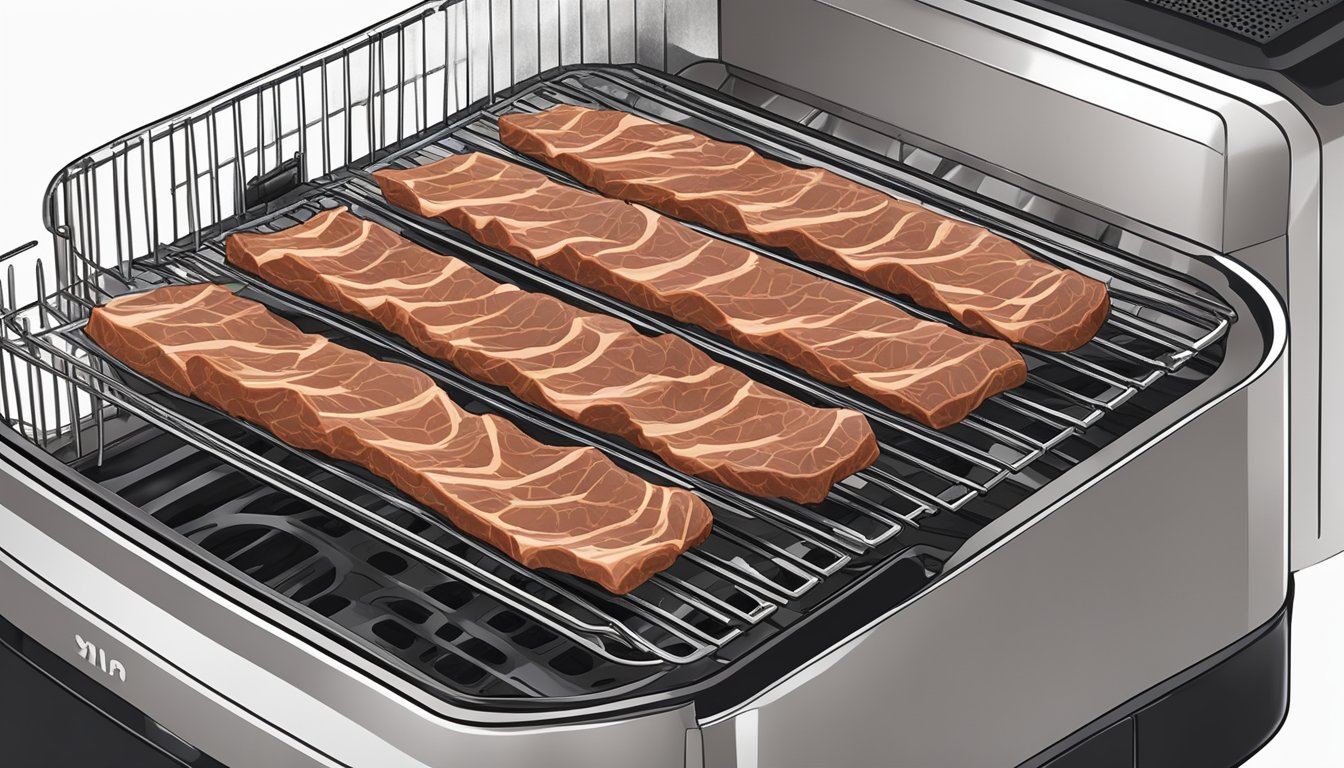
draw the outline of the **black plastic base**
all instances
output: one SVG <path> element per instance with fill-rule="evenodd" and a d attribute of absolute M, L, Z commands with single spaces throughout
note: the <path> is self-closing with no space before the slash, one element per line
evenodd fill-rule
<path fill-rule="evenodd" d="M 0 617 L 0 766 L 7 768 L 183 768 L 224 768 L 219 763 L 188 745 L 48 649 L 40 645 Z"/>
<path fill-rule="evenodd" d="M 1231 768 L 1244 762 L 1271 739 L 1283 723 L 1288 709 L 1288 678 L 1290 600 L 1273 620 L 1242 641 L 1113 711 L 1018 768 Z"/>

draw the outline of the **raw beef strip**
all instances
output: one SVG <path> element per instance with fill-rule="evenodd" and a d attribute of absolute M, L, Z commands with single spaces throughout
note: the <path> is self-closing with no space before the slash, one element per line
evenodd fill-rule
<path fill-rule="evenodd" d="M 504 143 L 548 164 L 613 197 L 650 206 L 669 215 L 691 221 L 846 272 L 878 288 L 909 297 L 922 306 L 951 314 L 968 328 L 1014 342 L 1052 351 L 1070 351 L 1088 343 L 1108 317 L 1109 297 L 1104 283 L 1035 259 L 1017 245 L 978 226 L 947 217 L 913 203 L 897 199 L 823 169 L 794 167 L 762 157 L 748 146 L 717 141 L 686 128 L 649 121 L 627 113 L 561 105 L 543 113 L 506 115 L 499 122 Z"/>
<path fill-rule="evenodd" d="M 672 563 L 679 554 L 708 537 L 712 519 L 703 502 L 687 491 L 652 485 L 616 467 L 596 449 L 541 445 L 501 418 L 472 415 L 452 402 L 430 378 L 408 366 L 384 362 L 301 331 L 263 307 L 216 285 L 172 286 L 121 298 L 93 311 L 85 332 L 103 348 L 130 367 L 174 389 L 265 428 L 293 446 L 357 464 L 386 479 L 469 534 L 484 539 L 530 568 L 548 567 L 589 579 L 616 593 L 627 592 Z"/>
<path fill-rule="evenodd" d="M 990 396 L 1023 383 L 1027 366 L 1019 354 L 1004 342 L 970 336 L 940 324 L 918 320 L 887 302 L 697 232 L 655 212 L 551 181 L 539 173 L 485 154 L 456 155 L 418 169 L 377 171 L 375 176 L 389 201 L 421 215 L 440 217 L 485 244 L 627 302 L 711 330 L 748 349 L 780 359 L 824 381 L 851 388 L 928 425 L 941 428 L 959 421 Z"/>
<path fill-rule="evenodd" d="M 864 416 L 854 411 L 817 409 L 760 384 L 710 358 L 677 336 L 646 337 L 622 320 L 583 311 L 547 295 L 528 292 L 492 280 L 460 260 L 422 248 L 390 230 L 339 208 L 319 213 L 305 223 L 274 234 L 235 234 L 227 240 L 228 261 L 285 289 L 342 312 L 371 321 L 404 338 L 428 355 L 448 362 L 475 379 L 506 388 L 522 398 L 592 428 L 619 435 L 663 458 L 669 465 L 742 491 L 813 504 L 824 499 L 835 482 L 870 464 L 878 455 L 876 440 Z"/>

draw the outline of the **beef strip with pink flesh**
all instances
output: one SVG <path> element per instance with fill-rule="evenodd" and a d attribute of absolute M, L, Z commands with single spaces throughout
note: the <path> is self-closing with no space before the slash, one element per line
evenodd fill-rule
<path fill-rule="evenodd" d="M 872 463 L 879 454 L 875 438 L 865 418 L 855 411 L 813 408 L 719 364 L 677 336 L 647 337 L 617 318 L 585 312 L 549 296 L 498 283 L 457 259 L 422 248 L 388 229 L 340 208 L 321 212 L 307 222 L 274 234 L 235 234 L 226 241 L 229 261 L 277 286 L 344 313 L 373 322 L 402 337 L 427 354 L 450 363 L 477 380 L 507 388 L 519 397 L 597 430 L 617 434 L 663 458 L 671 466 L 748 493 L 814 503 L 824 499 L 835 482 Z"/>
<path fill-rule="evenodd" d="M 133 369 L 169 387 L 264 428 L 291 445 L 362 466 L 444 516 L 464 532 L 487 541 L 530 568 L 548 567 L 589 579 L 618 594 L 632 590 L 710 534 L 711 515 L 701 500 L 687 491 L 652 485 L 618 468 L 595 448 L 547 447 L 498 417 L 473 415 L 459 407 L 425 375 L 408 366 L 384 362 L 301 331 L 262 306 L 215 285 L 173 286 L 117 299 L 94 310 L 85 330 L 101 347 Z"/>
<path fill-rule="evenodd" d="M 892 197 L 823 169 L 794 167 L 763 157 L 746 145 L 717 141 L 680 126 L 657 123 L 624 112 L 595 110 L 565 105 L 537 114 L 511 114 L 500 118 L 501 139 L 510 147 L 542 161 L 611 196 L 633 202 L 834 268 L 891 293 L 908 296 L 921 306 L 948 313 L 969 328 L 1013 342 L 1053 351 L 1069 351 L 1089 342 L 1109 313 L 1109 296 L 1104 283 L 1031 257 L 1021 247 L 980 227 Z"/>
<path fill-rule="evenodd" d="M 988 397 L 1025 382 L 1027 365 L 1006 342 L 967 335 L 941 324 L 918 320 L 890 303 L 700 233 L 655 212 L 552 181 L 538 173 L 489 155 L 475 153 L 453 156 L 420 168 L 378 171 L 374 175 L 390 202 L 421 215 L 441 218 L 485 244 L 631 304 L 709 329 L 742 347 L 783 360 L 821 380 L 856 390 L 903 414 L 939 429 L 960 421 Z"/>

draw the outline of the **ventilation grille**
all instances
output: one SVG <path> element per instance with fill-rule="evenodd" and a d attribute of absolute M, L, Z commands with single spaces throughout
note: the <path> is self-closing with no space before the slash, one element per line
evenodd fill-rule
<path fill-rule="evenodd" d="M 1340 4 L 1343 0 L 1140 0 L 1147 3 L 1190 17 L 1263 44 L 1271 41 L 1327 9 Z"/>

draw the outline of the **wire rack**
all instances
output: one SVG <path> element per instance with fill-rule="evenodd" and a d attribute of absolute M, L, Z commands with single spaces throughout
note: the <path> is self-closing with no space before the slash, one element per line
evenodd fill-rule
<path fill-rule="evenodd" d="M 492 23 L 517 31 L 520 7 L 537 10 L 537 29 L 550 29 L 545 4 L 462 2 L 421 6 L 375 30 L 96 153 L 57 177 L 48 200 L 49 225 L 58 235 L 54 286 L 39 260 L 31 280 L 20 280 L 10 257 L 0 309 L 0 411 L 15 430 L 67 461 L 100 466 L 119 438 L 117 419 L 134 418 L 360 532 L 385 550 L 484 595 L 602 660 L 625 667 L 669 668 L 740 653 L 733 648 L 775 634 L 861 578 L 866 569 L 896 557 L 917 559 L 931 577 L 955 547 L 998 509 L 1095 452 L 1116 414 L 1146 394 L 1162 402 L 1168 381 L 1195 382 L 1210 373 L 1235 314 L 1215 295 L 1175 273 L 1036 240 L 998 221 L 987 224 L 1033 248 L 1037 256 L 1108 282 L 1113 302 L 1112 317 L 1095 340 L 1074 353 L 1023 351 L 1031 371 L 1025 387 L 994 397 L 961 424 L 934 431 L 849 391 L 825 385 L 768 358 L 739 350 L 714 335 L 629 306 L 479 245 L 446 225 L 413 217 L 384 202 L 369 174 L 384 165 L 413 166 L 470 150 L 494 153 L 574 183 L 508 150 L 498 140 L 497 117 L 567 103 L 622 109 L 755 146 L 782 159 L 823 167 L 954 215 L 965 215 L 927 186 L 912 186 L 900 172 L 919 159 L 903 149 L 879 159 L 817 133 L 817 125 L 843 136 L 843 121 L 812 108 L 785 120 L 644 67 L 554 67 L 593 59 L 590 31 L 579 33 L 577 51 L 559 22 L 553 50 L 537 33 L 538 57 L 518 57 L 527 29 L 502 36 Z M 577 578 L 529 570 L 454 529 L 360 469 L 290 448 L 266 433 L 167 391 L 105 356 L 81 331 L 91 308 L 118 295 L 159 285 L 203 281 L 226 283 L 310 331 L 427 372 L 459 402 L 509 418 L 546 443 L 595 445 L 622 466 L 655 482 L 696 490 L 711 505 L 716 523 L 712 538 L 632 594 L 616 598 Z M 876 464 L 844 481 L 818 506 L 753 498 L 677 472 L 623 441 L 585 429 L 467 377 L 379 330 L 273 288 L 223 262 L 223 241 L 233 230 L 276 231 L 341 204 L 428 247 L 454 254 L 495 278 L 622 318 L 648 333 L 676 333 L 715 357 L 808 403 L 857 409 L 870 417 L 883 451 Z M 637 40 L 671 40 L 667 7 L 636 3 L 630 21 Z M 648 43 L 600 51 L 607 59 L 666 66 L 679 54 Z M 951 321 L 832 272 L 758 250 L 936 321 Z"/>

